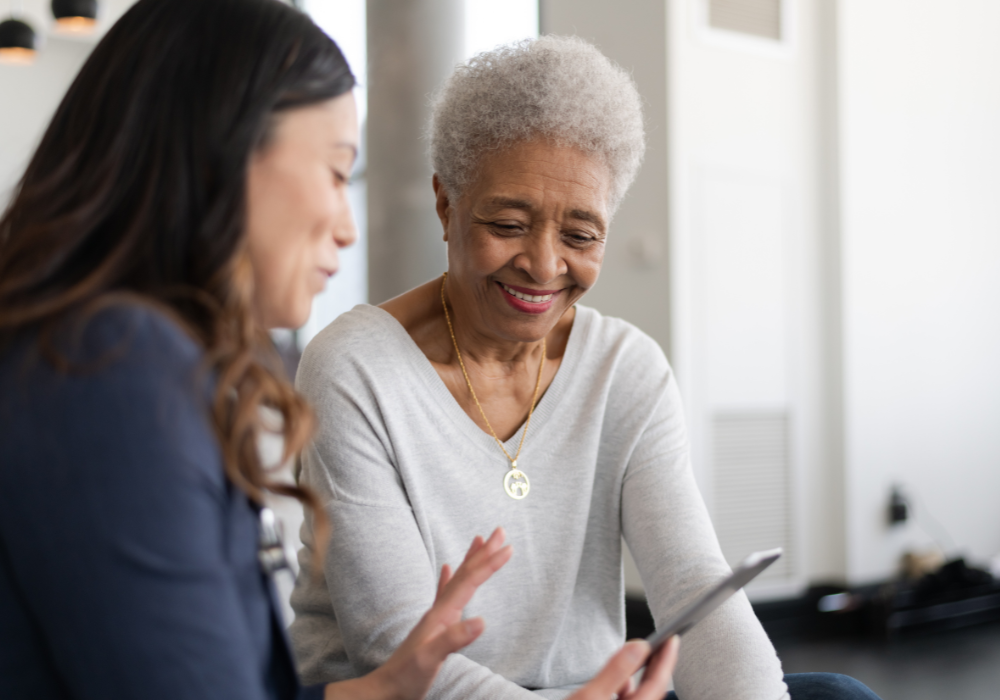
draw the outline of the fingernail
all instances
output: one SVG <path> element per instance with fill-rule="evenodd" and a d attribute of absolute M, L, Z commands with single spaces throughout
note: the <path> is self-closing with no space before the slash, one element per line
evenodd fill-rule
<path fill-rule="evenodd" d="M 484 620 L 480 617 L 467 619 L 464 623 L 466 633 L 471 636 L 480 634 L 484 630 L 485 626 Z"/>
<path fill-rule="evenodd" d="M 625 645 L 626 652 L 629 659 L 634 662 L 639 662 L 645 659 L 648 653 L 648 644 L 643 641 L 637 641 L 635 642 L 630 642 Z"/>

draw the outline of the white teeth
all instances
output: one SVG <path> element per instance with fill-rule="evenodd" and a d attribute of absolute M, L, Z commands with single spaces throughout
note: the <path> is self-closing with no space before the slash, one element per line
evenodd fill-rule
<path fill-rule="evenodd" d="M 552 294 L 546 295 L 527 295 L 513 289 L 502 283 L 500 284 L 506 292 L 519 299 L 533 303 L 540 303 L 550 301 L 553 296 Z"/>

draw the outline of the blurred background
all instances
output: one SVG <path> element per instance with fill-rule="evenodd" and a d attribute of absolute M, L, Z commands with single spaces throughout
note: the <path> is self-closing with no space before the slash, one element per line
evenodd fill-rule
<path fill-rule="evenodd" d="M 351 189 L 361 236 L 303 328 L 275 336 L 290 358 L 333 318 L 358 303 L 379 303 L 444 271 L 445 260 L 422 133 L 430 95 L 458 62 L 499 44 L 548 33 L 584 36 L 632 73 L 645 100 L 649 141 L 645 165 L 612 226 L 602 279 L 585 303 L 635 323 L 662 345 L 676 371 L 686 405 L 696 473 L 727 557 L 734 563 L 753 550 L 782 546 L 787 554 L 749 592 L 789 671 L 844 671 L 858 677 L 887 699 L 1000 697 L 1000 542 L 1000 1 L 972 0 L 303 0 L 297 4 L 340 44 L 360 80 L 358 95 L 366 143 Z M 95 23 L 57 22 L 45 0 L 0 1 L 0 19 L 12 13 L 32 27 L 38 42 L 34 57 L 0 52 L 0 205 L 5 203 L 62 94 L 103 32 L 132 2 L 100 0 Z M 640 579 L 627 561 L 629 630 L 639 634 L 649 623 Z"/>

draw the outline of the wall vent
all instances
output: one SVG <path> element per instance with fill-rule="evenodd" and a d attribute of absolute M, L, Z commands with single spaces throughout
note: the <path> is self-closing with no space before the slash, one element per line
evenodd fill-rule
<path fill-rule="evenodd" d="M 708 0 L 708 23 L 711 28 L 741 33 L 778 41 L 782 40 L 782 0 Z"/>
<path fill-rule="evenodd" d="M 712 423 L 712 502 L 713 520 L 725 558 L 733 566 L 751 552 L 781 546 L 785 551 L 785 555 L 760 576 L 760 582 L 777 582 L 792 579 L 796 571 L 793 533 L 792 484 L 789 457 L 789 427 L 786 412 L 744 412 L 715 414 Z"/>

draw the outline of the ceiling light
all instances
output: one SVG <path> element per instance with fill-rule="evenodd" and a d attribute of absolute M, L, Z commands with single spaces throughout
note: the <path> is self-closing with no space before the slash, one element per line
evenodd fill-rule
<path fill-rule="evenodd" d="M 37 36 L 31 26 L 22 20 L 11 18 L 0 23 L 0 63 L 26 65 L 32 63 L 35 57 Z"/>
<path fill-rule="evenodd" d="M 56 21 L 56 27 L 60 32 L 73 33 L 89 33 L 96 27 L 98 5 L 97 0 L 52 0 L 51 8 Z"/>

